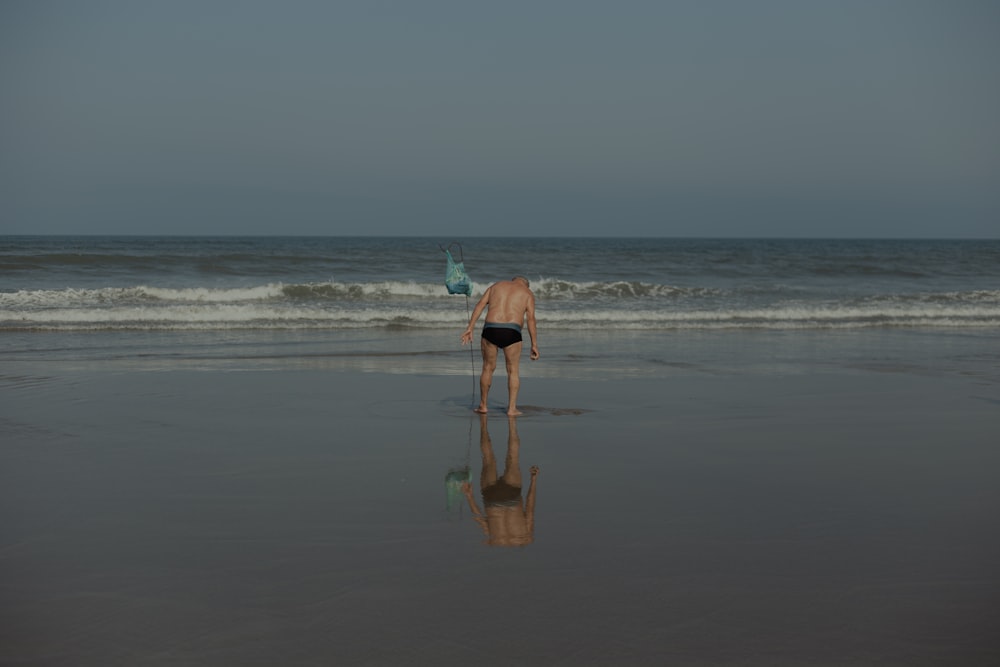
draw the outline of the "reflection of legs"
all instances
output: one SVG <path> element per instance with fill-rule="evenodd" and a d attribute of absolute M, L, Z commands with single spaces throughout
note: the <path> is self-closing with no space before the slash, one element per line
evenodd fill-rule
<path fill-rule="evenodd" d="M 511 416 L 508 420 L 509 431 L 508 435 L 507 452 L 505 463 L 505 469 L 502 478 L 509 486 L 520 488 L 522 485 L 521 474 L 519 466 L 519 448 L 520 442 L 519 435 L 517 431 L 517 420 Z"/>
<path fill-rule="evenodd" d="M 480 382 L 480 404 L 475 410 L 476 412 L 487 413 L 487 400 L 497 362 L 497 352 L 498 348 L 484 338 L 481 339 L 482 367 Z"/>
<path fill-rule="evenodd" d="M 490 436 L 487 429 L 487 418 L 485 414 L 480 415 L 480 442 L 482 461 L 480 488 L 485 489 L 496 483 L 497 479 L 497 464 L 493 450 Z"/>
<path fill-rule="evenodd" d="M 507 414 L 512 416 L 522 414 L 517 408 L 516 402 L 520 384 L 519 375 L 519 361 L 523 345 L 523 342 L 516 342 L 504 348 L 504 354 L 508 379 L 508 390 L 509 398 Z"/>

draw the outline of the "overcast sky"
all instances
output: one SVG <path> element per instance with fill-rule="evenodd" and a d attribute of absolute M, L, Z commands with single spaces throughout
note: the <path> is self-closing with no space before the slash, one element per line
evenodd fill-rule
<path fill-rule="evenodd" d="M 855 0 L 530 1 L 422 0 L 380 1 L 2 0 L 0 9 L 0 233 L 551 235 L 910 237 L 1000 237 L 1000 3 L 989 0 Z"/>

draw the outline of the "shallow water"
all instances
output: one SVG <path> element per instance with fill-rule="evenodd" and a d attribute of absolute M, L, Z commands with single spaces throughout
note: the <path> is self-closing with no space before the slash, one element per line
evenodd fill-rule
<path fill-rule="evenodd" d="M 650 664 L 988 664 L 998 656 L 991 610 L 1000 588 L 994 565 L 1000 551 L 993 526 L 1000 504 L 992 473 L 997 468 L 997 385 L 966 376 L 842 369 L 814 374 L 741 373 L 573 382 L 535 377 L 522 387 L 526 416 L 516 419 L 520 472 L 539 466 L 531 543 L 517 548 L 491 547 L 464 500 L 449 489 L 449 474 L 464 470 L 480 510 L 484 431 L 499 462 L 507 458 L 511 428 L 498 396 L 486 421 L 472 414 L 464 380 L 445 376 L 351 372 L 341 369 L 149 371 L 112 366 L 0 378 L 0 482 L 4 595 L 0 604 L 0 655 L 4 662 L 53 665 L 156 664 L 427 664 Z"/>

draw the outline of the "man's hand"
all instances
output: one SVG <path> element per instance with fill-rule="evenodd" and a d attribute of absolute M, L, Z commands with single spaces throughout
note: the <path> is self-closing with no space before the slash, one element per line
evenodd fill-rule
<path fill-rule="evenodd" d="M 462 345 L 465 345 L 471 343 L 473 335 L 472 329 L 468 329 L 464 331 L 461 337 L 461 341 Z"/>
<path fill-rule="evenodd" d="M 530 359 L 532 360 L 536 360 L 538 359 L 540 355 L 537 346 L 533 345 L 531 347 L 530 355 Z"/>
<path fill-rule="evenodd" d="M 539 469 L 538 466 L 531 466 L 530 469 L 530 473 L 531 477 L 535 477 L 539 473 Z"/>

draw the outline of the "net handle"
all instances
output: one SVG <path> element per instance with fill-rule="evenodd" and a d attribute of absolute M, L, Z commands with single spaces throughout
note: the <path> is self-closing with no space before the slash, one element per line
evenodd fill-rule
<path fill-rule="evenodd" d="M 459 262 L 464 262 L 463 250 L 460 242 L 454 241 L 447 246 L 439 245 L 439 249 L 443 252 L 450 252 L 451 248 L 457 245 L 459 250 Z"/>

